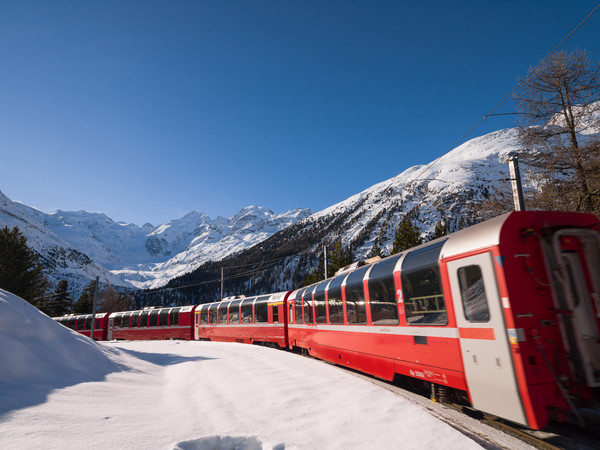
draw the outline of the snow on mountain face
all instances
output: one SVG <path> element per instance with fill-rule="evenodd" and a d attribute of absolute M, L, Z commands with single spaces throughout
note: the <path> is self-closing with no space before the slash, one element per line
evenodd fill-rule
<path fill-rule="evenodd" d="M 28 239 L 28 243 L 40 256 L 47 273 L 54 284 L 64 277 L 79 290 L 97 276 L 103 281 L 117 286 L 134 287 L 155 287 L 166 283 L 174 276 L 189 272 L 208 260 L 218 260 L 234 252 L 238 252 L 258 243 L 280 230 L 310 215 L 312 211 L 299 209 L 278 215 L 265 208 L 253 206 L 246 207 L 232 218 L 219 217 L 212 221 L 205 213 L 193 211 L 179 219 L 173 220 L 157 227 L 147 224 L 142 227 L 132 224 L 118 223 L 101 213 L 58 211 L 48 214 L 22 204 L 13 202 L 0 192 L 0 226 L 17 226 Z"/>

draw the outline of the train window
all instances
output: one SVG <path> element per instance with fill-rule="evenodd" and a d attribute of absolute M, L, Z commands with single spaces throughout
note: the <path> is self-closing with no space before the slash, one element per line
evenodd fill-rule
<path fill-rule="evenodd" d="M 209 323 L 212 324 L 217 324 L 218 322 L 218 308 L 219 304 L 214 304 L 209 307 Z"/>
<path fill-rule="evenodd" d="M 170 324 L 171 326 L 175 326 L 179 325 L 179 316 L 180 308 L 175 308 L 171 310 L 169 314 L 170 316 Z"/>
<path fill-rule="evenodd" d="M 85 325 L 85 320 L 83 317 L 79 317 L 81 318 L 76 319 L 76 328 L 79 332 L 79 330 L 83 330 Z"/>
<path fill-rule="evenodd" d="M 278 304 L 274 304 L 273 306 L 272 304 L 272 311 L 273 323 L 279 323 L 279 306 Z"/>
<path fill-rule="evenodd" d="M 232 324 L 238 324 L 240 323 L 239 318 L 239 312 L 240 308 L 241 300 L 236 300 L 232 302 L 231 303 L 229 307 L 229 323 Z"/>
<path fill-rule="evenodd" d="M 166 309 L 162 309 L 164 310 L 160 310 L 159 315 L 159 326 L 162 327 L 168 326 L 169 311 Z"/>
<path fill-rule="evenodd" d="M 150 313 L 150 311 L 148 310 L 144 310 L 140 315 L 139 323 L 139 327 L 147 327 L 148 325 L 148 317 Z"/>
<path fill-rule="evenodd" d="M 206 305 L 202 305 L 201 309 L 200 318 L 200 324 L 204 325 L 208 324 L 208 306 Z"/>
<path fill-rule="evenodd" d="M 304 324 L 313 324 L 313 314 L 312 299 L 312 295 L 314 290 L 314 286 L 310 286 L 305 290 L 303 297 L 303 304 Z"/>
<path fill-rule="evenodd" d="M 342 284 L 346 274 L 333 279 L 330 284 L 327 293 L 327 300 L 329 316 L 329 322 L 332 324 L 344 324 L 342 295 Z"/>
<path fill-rule="evenodd" d="M 457 272 L 458 276 L 464 313 L 467 321 L 481 323 L 490 321 L 490 314 L 481 269 L 477 264 L 459 268 Z"/>
<path fill-rule="evenodd" d="M 268 302 L 269 296 L 263 296 L 258 298 L 255 304 L 255 323 L 268 323 Z"/>
<path fill-rule="evenodd" d="M 379 262 L 374 266 L 369 275 L 368 288 L 372 323 L 375 325 L 395 325 L 399 324 L 398 310 L 396 298 L 396 293 L 393 272 L 397 262 L 401 255 L 396 255 Z"/>
<path fill-rule="evenodd" d="M 159 310 L 152 310 L 149 315 L 149 326 L 154 327 L 156 327 L 158 322 Z"/>
<path fill-rule="evenodd" d="M 325 289 L 329 281 L 324 281 L 319 284 L 315 290 L 314 296 L 315 312 L 315 322 L 323 324 L 327 323 L 327 319 L 325 297 Z"/>
<path fill-rule="evenodd" d="M 347 320 L 349 324 L 366 324 L 366 310 L 363 283 L 363 277 L 370 266 L 365 266 L 350 273 L 348 276 L 345 288 L 346 305 L 347 313 Z"/>
<path fill-rule="evenodd" d="M 411 252 L 406 256 L 402 264 L 401 280 L 403 291 L 406 319 L 410 325 L 446 325 L 448 321 L 445 303 L 443 294 L 438 261 L 440 252 L 445 240 Z"/>
<path fill-rule="evenodd" d="M 121 326 L 122 328 L 126 328 L 129 327 L 129 323 L 130 315 L 129 313 L 122 315 Z"/>
<path fill-rule="evenodd" d="M 101 325 L 102 319 L 96 319 L 95 322 L 95 329 L 99 329 L 102 328 L 102 323 Z"/>
<path fill-rule="evenodd" d="M 88 315 L 85 320 L 85 325 L 84 329 L 89 330 L 91 330 L 92 318 L 92 316 L 90 315 Z"/>
<path fill-rule="evenodd" d="M 133 328 L 137 328 L 139 324 L 139 317 L 140 313 L 139 312 L 135 312 L 131 314 L 131 320 L 130 327 Z"/>
<path fill-rule="evenodd" d="M 69 321 L 69 328 L 75 330 L 77 325 L 77 319 L 75 318 L 71 318 Z"/>
<path fill-rule="evenodd" d="M 230 302 L 225 302 L 218 305 L 218 323 L 221 324 L 226 325 L 228 322 L 227 312 L 228 308 Z"/>
<path fill-rule="evenodd" d="M 306 289 L 303 289 L 296 294 L 296 296 L 294 304 L 294 323 L 299 324 L 303 323 L 302 322 L 302 297 Z"/>
<path fill-rule="evenodd" d="M 251 299 L 247 299 L 243 301 L 241 306 L 240 313 L 240 322 L 243 324 L 251 324 L 253 323 L 252 319 L 253 311 L 252 305 L 254 300 L 252 297 Z"/>

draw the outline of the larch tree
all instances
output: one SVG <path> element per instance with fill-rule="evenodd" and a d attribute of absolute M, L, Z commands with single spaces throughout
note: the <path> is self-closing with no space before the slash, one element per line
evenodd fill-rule
<path fill-rule="evenodd" d="M 598 213 L 600 209 L 600 65 L 593 61 L 587 53 L 575 50 L 570 53 L 562 52 L 553 54 L 542 64 L 521 81 L 515 95 L 516 107 L 521 118 L 519 138 L 529 155 L 527 164 L 538 167 L 542 172 L 539 180 L 540 196 L 534 200 L 534 209 L 555 209 Z"/>

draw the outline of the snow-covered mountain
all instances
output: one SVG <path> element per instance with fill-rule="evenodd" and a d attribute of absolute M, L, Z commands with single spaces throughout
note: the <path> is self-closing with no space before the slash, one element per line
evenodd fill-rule
<path fill-rule="evenodd" d="M 61 279 L 67 279 L 70 285 L 80 289 L 97 276 L 104 282 L 123 287 L 155 287 L 165 284 L 170 278 L 187 273 L 210 259 L 220 259 L 254 245 L 280 230 L 310 215 L 310 210 L 297 209 L 278 215 L 263 207 L 251 206 L 245 208 L 232 218 L 218 217 L 212 221 L 206 214 L 194 211 L 179 219 L 170 221 L 157 227 L 147 224 L 141 227 L 133 224 L 118 223 L 101 213 L 58 211 L 48 214 L 9 199 L 0 192 L 0 226 L 18 227 L 28 240 L 28 244 L 41 256 L 42 262 L 51 281 L 55 284 Z"/>

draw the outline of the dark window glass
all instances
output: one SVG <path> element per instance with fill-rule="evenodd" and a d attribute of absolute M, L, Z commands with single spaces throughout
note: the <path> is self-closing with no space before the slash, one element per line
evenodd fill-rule
<path fill-rule="evenodd" d="M 92 318 L 92 316 L 90 315 L 86 317 L 85 322 L 85 328 L 83 329 L 90 330 L 91 330 Z"/>
<path fill-rule="evenodd" d="M 101 323 L 102 319 L 96 319 L 95 322 L 95 329 L 99 329 L 102 328 L 102 324 Z"/>
<path fill-rule="evenodd" d="M 68 322 L 69 328 L 70 328 L 74 330 L 76 329 L 77 322 L 76 318 L 73 318 L 69 319 L 69 324 Z"/>
<path fill-rule="evenodd" d="M 209 307 L 209 323 L 212 324 L 217 324 L 218 318 L 218 304 L 214 304 Z"/>
<path fill-rule="evenodd" d="M 221 303 L 218 308 L 218 320 L 219 324 L 227 325 L 228 321 L 227 314 L 228 307 L 230 302 L 224 302 L 226 303 Z"/>
<path fill-rule="evenodd" d="M 314 286 L 310 286 L 305 290 L 303 297 L 303 304 L 304 324 L 312 324 L 313 322 L 312 294 L 314 290 Z"/>
<path fill-rule="evenodd" d="M 128 328 L 129 326 L 130 313 L 126 313 L 128 314 L 124 314 L 122 318 L 121 325 L 122 328 Z"/>
<path fill-rule="evenodd" d="M 346 274 L 333 279 L 330 284 L 327 293 L 327 298 L 329 317 L 329 322 L 333 324 L 343 324 L 344 322 L 343 312 L 342 291 L 341 287 Z"/>
<path fill-rule="evenodd" d="M 200 319 L 200 324 L 206 325 L 207 323 L 208 325 L 208 307 L 207 305 L 203 305 L 201 308 Z"/>
<path fill-rule="evenodd" d="M 149 326 L 156 327 L 158 323 L 159 310 L 152 310 L 149 315 Z"/>
<path fill-rule="evenodd" d="M 255 304 L 255 323 L 268 323 L 268 301 L 269 297 L 267 296 L 258 297 L 258 298 Z"/>
<path fill-rule="evenodd" d="M 242 325 L 243 324 L 251 324 L 253 323 L 252 318 L 253 313 L 252 312 L 252 304 L 254 300 L 254 298 L 250 298 L 252 299 L 248 299 L 244 300 L 241 306 L 241 312 L 240 317 Z"/>
<path fill-rule="evenodd" d="M 329 281 L 325 281 L 318 284 L 316 288 L 314 294 L 315 316 L 315 322 L 323 324 L 327 323 L 326 307 L 325 298 L 325 289 Z"/>
<path fill-rule="evenodd" d="M 377 263 L 370 272 L 368 281 L 369 295 L 372 323 L 376 325 L 396 325 L 399 323 L 395 284 L 393 276 L 393 271 L 397 262 L 401 255 L 396 255 L 385 259 Z"/>
<path fill-rule="evenodd" d="M 121 328 L 122 315 L 120 313 L 113 318 L 113 328 Z"/>
<path fill-rule="evenodd" d="M 131 322 L 130 327 L 133 328 L 138 327 L 139 321 L 139 312 L 133 312 L 131 316 Z"/>
<path fill-rule="evenodd" d="M 167 310 L 161 310 L 159 313 L 159 326 L 161 327 L 168 326 L 169 311 Z"/>
<path fill-rule="evenodd" d="M 76 328 L 79 332 L 79 330 L 83 330 L 85 326 L 85 318 L 83 317 L 79 317 L 77 321 L 77 319 L 75 319 L 77 324 L 76 323 Z"/>
<path fill-rule="evenodd" d="M 299 291 L 296 295 L 294 306 L 294 312 L 295 314 L 294 319 L 294 323 L 299 324 L 303 323 L 302 304 L 302 297 L 306 289 L 302 289 L 304 290 Z"/>
<path fill-rule="evenodd" d="M 147 327 L 148 325 L 148 318 L 150 311 L 146 310 L 144 311 L 142 311 L 139 321 L 139 327 Z"/>
<path fill-rule="evenodd" d="M 441 281 L 438 260 L 441 249 L 445 241 L 443 241 L 411 252 L 406 256 L 402 264 L 402 272 L 401 276 L 406 318 L 407 322 L 414 325 L 444 325 L 448 323 L 446 310 Z"/>
<path fill-rule="evenodd" d="M 366 310 L 364 293 L 363 280 L 365 274 L 369 267 L 368 265 L 352 272 L 348 276 L 345 287 L 345 291 L 347 315 L 348 324 L 366 324 Z"/>
<path fill-rule="evenodd" d="M 231 303 L 229 307 L 229 323 L 232 324 L 239 324 L 239 312 L 241 301 L 242 300 L 238 300 L 231 302 Z"/>
<path fill-rule="evenodd" d="M 171 326 L 175 326 L 179 325 L 179 316 L 180 308 L 175 308 L 170 311 L 170 324 Z"/>
<path fill-rule="evenodd" d="M 461 267 L 458 271 L 458 276 L 464 312 L 466 320 L 470 322 L 477 322 L 481 323 L 490 321 L 490 315 L 481 269 L 478 265 L 470 265 L 472 266 Z"/>
<path fill-rule="evenodd" d="M 272 311 L 273 323 L 279 323 L 279 305 L 272 305 Z"/>

